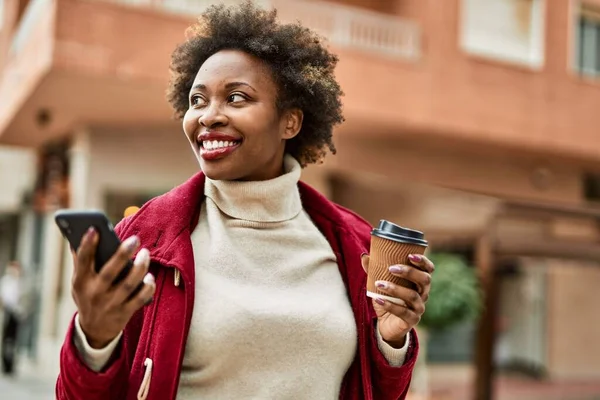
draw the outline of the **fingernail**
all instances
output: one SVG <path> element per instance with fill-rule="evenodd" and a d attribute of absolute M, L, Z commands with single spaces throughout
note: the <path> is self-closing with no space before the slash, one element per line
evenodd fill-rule
<path fill-rule="evenodd" d="M 413 254 L 411 254 L 410 256 L 409 254 L 409 259 L 414 262 L 421 262 L 422 260 L 422 256 Z"/>
<path fill-rule="evenodd" d="M 153 284 L 155 283 L 155 279 L 154 276 L 150 273 L 149 273 L 145 275 L 143 279 L 143 283 L 148 285 Z"/>
<path fill-rule="evenodd" d="M 380 305 L 385 305 L 386 303 L 384 299 L 380 298 L 375 298 L 375 302 Z"/>
<path fill-rule="evenodd" d="M 394 274 L 401 274 L 405 272 L 405 268 L 404 267 L 395 265 L 396 266 L 393 266 L 389 267 L 389 271 Z"/>
<path fill-rule="evenodd" d="M 150 253 L 148 249 L 144 248 L 140 250 L 136 256 L 134 263 L 136 265 L 145 266 L 148 264 L 150 257 Z"/>
<path fill-rule="evenodd" d="M 387 289 L 388 287 L 388 283 L 385 281 L 376 281 L 375 284 L 377 288 L 383 289 Z"/>
<path fill-rule="evenodd" d="M 132 236 L 127 239 L 123 243 L 126 249 L 126 250 L 131 251 L 135 250 L 139 244 L 139 238 L 136 236 Z"/>
<path fill-rule="evenodd" d="M 86 230 L 85 239 L 88 240 L 93 240 L 94 236 L 96 232 L 94 227 L 89 227 L 87 231 Z"/>

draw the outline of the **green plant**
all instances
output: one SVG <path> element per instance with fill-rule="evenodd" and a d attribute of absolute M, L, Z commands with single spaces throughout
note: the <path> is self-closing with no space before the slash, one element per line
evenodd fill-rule
<path fill-rule="evenodd" d="M 439 330 L 447 328 L 455 324 L 477 317 L 481 309 L 481 294 L 475 268 L 469 266 L 461 256 L 447 253 L 433 253 L 428 256 L 437 267 L 432 276 L 432 280 L 430 296 L 426 306 L 426 311 L 423 316 L 420 323 L 423 327 L 432 330 Z"/>

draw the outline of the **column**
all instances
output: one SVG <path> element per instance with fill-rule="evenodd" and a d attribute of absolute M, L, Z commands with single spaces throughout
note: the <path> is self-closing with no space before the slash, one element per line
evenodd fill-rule
<path fill-rule="evenodd" d="M 91 185 L 90 178 L 91 160 L 92 156 L 91 151 L 91 131 L 86 128 L 78 128 L 74 133 L 71 147 L 69 153 L 70 167 L 69 172 L 69 183 L 70 203 L 69 207 L 73 209 L 83 209 L 95 207 L 90 200 L 90 189 Z M 61 288 L 60 295 L 58 299 L 57 332 L 57 336 L 60 341 L 64 339 L 66 332 L 76 310 L 76 309 L 71 293 L 71 283 L 74 266 L 68 243 L 64 240 L 63 243 L 65 256 L 62 261 Z"/>

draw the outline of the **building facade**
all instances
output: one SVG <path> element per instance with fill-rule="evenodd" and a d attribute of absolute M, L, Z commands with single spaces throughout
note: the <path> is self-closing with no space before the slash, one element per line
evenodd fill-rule
<path fill-rule="evenodd" d="M 480 323 L 432 339 L 432 361 L 478 364 L 483 383 L 496 366 L 519 369 L 550 380 L 600 379 L 599 343 L 600 323 L 594 314 L 600 302 L 593 294 L 600 277 L 600 132 L 600 0 L 591 0 L 295 0 L 265 0 L 258 3 L 278 8 L 282 20 L 299 20 L 321 32 L 341 59 L 336 74 L 345 92 L 344 103 L 346 122 L 335 132 L 338 155 L 305 171 L 305 179 L 331 198 L 359 212 L 372 223 L 383 217 L 426 231 L 434 250 L 463 253 L 480 272 L 488 306 Z M 23 218 L 21 234 L 40 239 L 20 256 L 39 258 L 43 280 L 37 335 L 37 358 L 46 370 L 56 371 L 58 347 L 74 310 L 69 291 L 71 262 L 68 250 L 51 218 L 57 207 L 104 208 L 115 221 L 126 206 L 140 203 L 177 185 L 197 170 L 197 164 L 164 98 L 170 53 L 184 38 L 184 30 L 212 0 L 2 0 L 0 16 L 0 143 L 36 151 L 43 165 L 38 171 L 29 219 Z M 478 383 L 479 398 L 489 398 L 490 384 Z M 580 335 L 584 340 L 573 342 L 573 335 Z"/>

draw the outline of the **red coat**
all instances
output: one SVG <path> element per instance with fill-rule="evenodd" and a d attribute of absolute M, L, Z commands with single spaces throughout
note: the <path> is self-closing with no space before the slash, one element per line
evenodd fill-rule
<path fill-rule="evenodd" d="M 201 172 L 182 185 L 147 203 L 134 215 L 121 222 L 115 230 L 122 239 L 135 234 L 140 237 L 142 245 L 151 251 L 151 270 L 155 276 L 157 288 L 154 301 L 134 315 L 125 330 L 123 338 L 107 369 L 101 373 L 94 373 L 82 363 L 73 342 L 73 325 L 69 330 L 61 352 L 60 364 L 61 370 L 56 387 L 56 397 L 60 400 L 99 400 L 136 399 L 145 371 L 144 361 L 148 358 L 154 362 L 147 400 L 167 400 L 176 398 L 181 367 L 194 304 L 195 268 L 191 239 L 191 235 L 199 214 L 199 208 L 204 196 L 204 176 Z M 418 351 L 418 341 L 413 329 L 405 364 L 401 367 L 391 367 L 378 349 L 375 327 L 376 317 L 371 303 L 365 295 L 366 277 L 361 265 L 361 254 L 369 251 L 370 225 L 354 213 L 331 202 L 306 184 L 298 183 L 304 208 L 328 241 L 337 257 L 340 271 L 348 291 L 357 326 L 358 338 L 357 354 L 342 383 L 340 399 L 355 400 L 363 399 L 370 400 L 405 399 Z M 180 272 L 180 285 L 175 284 L 176 270 Z"/>

